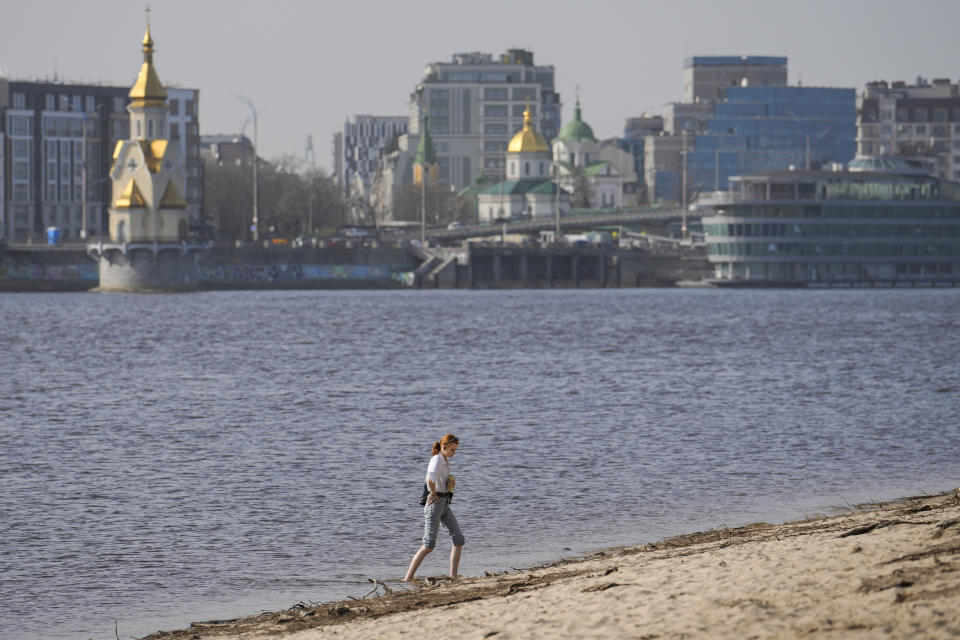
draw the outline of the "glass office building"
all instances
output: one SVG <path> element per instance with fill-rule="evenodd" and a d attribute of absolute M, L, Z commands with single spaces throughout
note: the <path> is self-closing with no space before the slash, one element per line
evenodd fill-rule
<path fill-rule="evenodd" d="M 748 86 L 727 88 L 725 101 L 716 103 L 713 116 L 706 121 L 688 143 L 686 165 L 688 194 L 693 194 L 727 189 L 730 176 L 791 168 L 808 169 L 849 162 L 854 156 L 856 144 L 856 98 L 854 89 L 823 88 L 788 86 Z"/>

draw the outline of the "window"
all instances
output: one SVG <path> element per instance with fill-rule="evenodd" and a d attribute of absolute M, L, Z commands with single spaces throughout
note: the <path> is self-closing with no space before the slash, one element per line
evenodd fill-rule
<path fill-rule="evenodd" d="M 948 119 L 948 110 L 945 108 L 933 108 L 933 122 L 946 122 Z"/>
<path fill-rule="evenodd" d="M 504 101 L 508 99 L 508 92 L 506 88 L 496 88 L 488 87 L 483 89 L 483 100 L 493 100 Z"/>
<path fill-rule="evenodd" d="M 45 109 L 51 111 L 56 109 L 55 101 L 55 94 L 45 94 L 44 101 Z"/>
<path fill-rule="evenodd" d="M 528 106 L 524 104 L 514 104 L 513 107 L 513 116 L 518 118 L 523 116 L 525 109 L 529 108 L 531 113 L 531 117 L 536 118 L 536 106 Z"/>
<path fill-rule="evenodd" d="M 919 135 L 926 134 L 926 126 L 924 125 L 917 125 L 915 129 L 915 133 Z"/>
<path fill-rule="evenodd" d="M 508 117 L 508 112 L 506 105 L 500 105 L 491 104 L 487 105 L 484 105 L 484 117 Z"/>
<path fill-rule="evenodd" d="M 153 119 L 149 119 L 148 122 L 148 138 L 153 138 L 154 136 L 154 123 Z"/>
<path fill-rule="evenodd" d="M 918 108 L 913 111 L 914 118 L 912 119 L 916 122 L 928 122 L 928 114 L 926 109 Z"/>
<path fill-rule="evenodd" d="M 512 89 L 512 98 L 516 101 L 535 101 L 537 97 L 537 89 L 532 87 L 518 87 Z"/>
<path fill-rule="evenodd" d="M 115 113 L 123 113 L 125 110 L 125 105 L 123 97 L 119 96 L 115 96 L 113 99 L 113 107 L 112 111 Z"/>
<path fill-rule="evenodd" d="M 169 99 L 169 111 L 170 115 L 178 115 L 179 113 L 178 109 L 179 101 L 175 99 Z"/>
<path fill-rule="evenodd" d="M 26 109 L 26 95 L 21 92 L 14 92 L 12 96 L 12 108 L 17 109 Z"/>

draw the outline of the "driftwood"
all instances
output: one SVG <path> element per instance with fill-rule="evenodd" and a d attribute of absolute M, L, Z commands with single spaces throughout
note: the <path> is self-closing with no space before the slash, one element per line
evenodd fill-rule
<path fill-rule="evenodd" d="M 931 521 L 916 521 L 894 520 L 888 520 L 855 528 L 847 531 L 837 536 L 837 538 L 843 538 L 851 536 L 865 534 L 877 529 L 900 524 L 914 525 L 933 524 Z"/>

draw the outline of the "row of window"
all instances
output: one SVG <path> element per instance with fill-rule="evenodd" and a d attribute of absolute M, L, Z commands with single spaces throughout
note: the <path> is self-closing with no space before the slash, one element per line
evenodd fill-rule
<path fill-rule="evenodd" d="M 708 242 L 708 256 L 767 257 L 883 257 L 945 257 L 960 256 L 960 243 L 800 243 L 780 242 L 776 243 L 760 242 L 750 243 L 746 242 L 718 243 Z"/>
<path fill-rule="evenodd" d="M 850 204 L 832 204 L 827 207 L 816 205 L 735 205 L 723 208 L 717 214 L 731 217 L 778 218 L 859 218 L 870 219 L 897 218 L 917 220 L 942 219 L 960 220 L 960 206 L 906 206 L 879 204 L 872 205 Z"/>
<path fill-rule="evenodd" d="M 710 237 L 806 237 L 849 238 L 868 237 L 872 238 L 885 237 L 960 237 L 960 224 L 835 224 L 761 223 L 736 223 L 724 224 L 704 224 L 704 231 Z"/>
<path fill-rule="evenodd" d="M 523 104 L 506 105 L 494 104 L 484 105 L 483 113 L 485 117 L 509 117 L 511 111 L 510 107 L 512 106 L 512 116 L 518 118 L 523 116 L 525 110 L 529 108 L 532 117 L 536 117 L 536 106 Z"/>
<path fill-rule="evenodd" d="M 71 95 L 48 93 L 43 96 L 44 109 L 48 111 L 82 111 L 90 114 L 97 108 L 95 96 L 90 95 L 82 96 L 78 94 Z M 179 115 L 182 102 L 184 115 L 192 116 L 196 115 L 196 100 L 180 100 L 172 98 L 168 99 L 169 113 L 173 115 Z M 27 109 L 27 94 L 23 92 L 13 92 L 11 96 L 11 108 L 16 109 Z M 118 114 L 125 113 L 128 99 L 122 96 L 114 96 L 112 100 L 112 112 Z"/>
<path fill-rule="evenodd" d="M 953 121 L 960 121 L 960 107 L 955 107 L 951 109 L 944 107 L 929 108 L 925 107 L 901 107 L 896 109 L 896 122 L 946 122 L 951 120 L 951 112 Z M 863 121 L 872 122 L 877 122 L 877 112 L 872 109 L 865 109 L 862 115 Z M 879 115 L 880 121 L 894 121 L 894 112 L 889 109 L 882 109 Z"/>

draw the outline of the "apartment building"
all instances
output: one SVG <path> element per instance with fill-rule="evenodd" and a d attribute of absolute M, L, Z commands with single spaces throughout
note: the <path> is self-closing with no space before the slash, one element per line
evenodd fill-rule
<path fill-rule="evenodd" d="M 334 173 L 345 197 L 350 196 L 351 188 L 357 191 L 365 191 L 370 188 L 379 169 L 386 151 L 390 151 L 390 145 L 395 143 L 399 136 L 406 134 L 408 129 L 408 116 L 388 116 L 356 115 L 345 121 L 343 131 L 336 134 L 334 144 Z"/>
<path fill-rule="evenodd" d="M 856 141 L 857 155 L 896 155 L 919 160 L 933 174 L 943 179 L 960 180 L 960 85 L 952 83 L 949 79 L 935 79 L 931 82 L 919 77 L 913 86 L 901 81 L 889 83 L 882 81 L 869 83 L 857 102 L 857 134 Z"/>
<path fill-rule="evenodd" d="M 555 71 L 553 65 L 535 65 L 533 52 L 521 49 L 511 49 L 497 57 L 486 52 L 456 53 L 449 62 L 436 62 L 427 65 L 422 79 L 412 92 L 408 134 L 413 138 L 419 134 L 420 112 L 428 113 L 430 130 L 438 158 L 440 183 L 460 189 L 472 185 L 481 174 L 494 183 L 502 178 L 507 147 L 514 134 L 523 129 L 524 111 L 529 108 L 536 128 L 546 140 L 552 140 L 559 132 L 562 107 L 559 94 L 555 89 Z M 417 148 L 412 140 L 400 147 Z"/>

